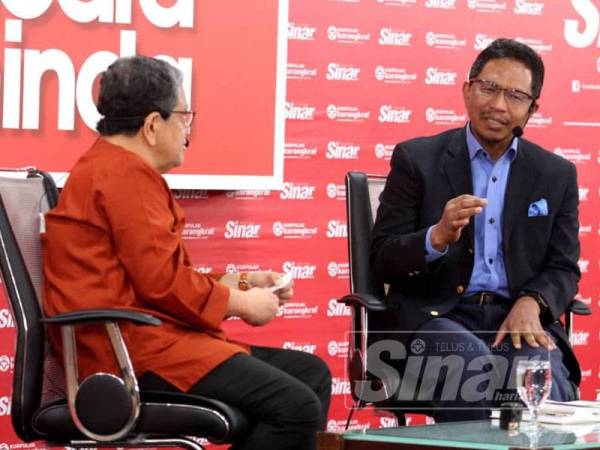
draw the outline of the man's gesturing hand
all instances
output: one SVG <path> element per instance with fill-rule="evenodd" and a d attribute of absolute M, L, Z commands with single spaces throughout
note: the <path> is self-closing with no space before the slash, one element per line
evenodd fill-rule
<path fill-rule="evenodd" d="M 467 226 L 471 217 L 482 212 L 487 203 L 487 199 L 477 197 L 472 195 L 464 194 L 450 200 L 446 203 L 442 217 L 439 221 L 433 228 L 430 235 L 432 246 L 439 251 L 443 251 L 448 245 L 458 241 L 463 228 Z"/>

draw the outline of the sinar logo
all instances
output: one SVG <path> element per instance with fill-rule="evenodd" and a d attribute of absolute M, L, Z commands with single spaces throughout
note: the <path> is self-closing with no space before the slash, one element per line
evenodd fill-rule
<path fill-rule="evenodd" d="M 12 315 L 8 309 L 0 309 L 0 328 L 11 328 L 15 326 L 14 321 Z"/>
<path fill-rule="evenodd" d="M 0 397 L 0 416 L 6 416 L 10 415 L 11 409 L 11 398 L 8 396 L 4 396 Z"/>
<path fill-rule="evenodd" d="M 594 41 L 599 48 L 600 46 L 600 13 L 597 6 L 590 0 L 570 0 L 575 13 L 581 16 L 577 19 L 565 19 L 564 32 L 564 37 L 566 42 L 573 47 L 578 48 L 584 48 L 594 44 Z"/>

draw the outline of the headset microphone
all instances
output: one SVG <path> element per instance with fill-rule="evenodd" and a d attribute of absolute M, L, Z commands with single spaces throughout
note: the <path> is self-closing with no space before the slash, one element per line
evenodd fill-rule
<path fill-rule="evenodd" d="M 512 129 L 512 131 L 513 135 L 518 138 L 522 136 L 524 132 L 522 127 L 518 126 L 517 126 Z"/>

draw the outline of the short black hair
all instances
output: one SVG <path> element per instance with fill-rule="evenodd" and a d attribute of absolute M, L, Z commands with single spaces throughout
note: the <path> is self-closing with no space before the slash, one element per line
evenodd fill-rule
<path fill-rule="evenodd" d="M 530 47 L 518 41 L 511 39 L 500 38 L 495 40 L 477 56 L 470 70 L 469 75 L 470 80 L 476 78 L 481 72 L 486 64 L 491 60 L 503 58 L 507 58 L 515 60 L 522 63 L 531 71 L 532 77 L 532 95 L 536 100 L 540 97 L 543 84 L 545 71 L 543 62 L 540 56 Z"/>
<path fill-rule="evenodd" d="M 165 61 L 144 56 L 132 56 L 118 59 L 107 68 L 102 74 L 97 105 L 98 112 L 104 117 L 97 122 L 96 129 L 101 135 L 106 136 L 117 134 L 135 135 L 143 124 L 147 115 L 153 112 L 159 112 L 164 119 L 168 118 L 177 104 L 179 89 L 183 77 L 179 70 Z"/>

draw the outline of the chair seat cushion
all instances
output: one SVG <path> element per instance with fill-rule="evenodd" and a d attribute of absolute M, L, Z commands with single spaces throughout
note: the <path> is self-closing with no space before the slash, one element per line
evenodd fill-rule
<path fill-rule="evenodd" d="M 186 394 L 155 392 L 142 392 L 141 397 L 140 414 L 131 435 L 145 433 L 154 437 L 183 435 L 206 438 L 216 443 L 229 442 L 234 442 L 237 437 L 245 435 L 249 427 L 249 422 L 245 415 L 240 411 L 219 401 Z M 40 408 L 34 418 L 34 428 L 49 441 L 58 443 L 76 439 L 89 439 L 78 430 L 71 418 L 66 400 L 57 400 Z"/>

